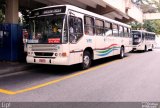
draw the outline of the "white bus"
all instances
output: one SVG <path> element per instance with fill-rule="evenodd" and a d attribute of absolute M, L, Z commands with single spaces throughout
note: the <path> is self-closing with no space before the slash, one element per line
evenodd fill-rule
<path fill-rule="evenodd" d="M 121 58 L 123 58 L 124 54 L 132 50 L 132 43 L 131 28 L 130 26 L 94 13 L 88 11 L 71 5 L 55 5 L 57 6 L 52 6 L 36 9 L 30 12 L 30 28 L 29 33 L 31 38 L 28 40 L 27 49 L 28 54 L 27 57 L 27 62 L 30 63 L 42 64 L 61 65 L 71 65 L 81 63 L 84 70 L 90 67 L 92 60 L 98 59 L 115 55 L 120 55 Z"/>
<path fill-rule="evenodd" d="M 152 51 L 155 45 L 155 33 L 142 30 L 132 30 L 133 44 L 133 51 L 136 50 L 144 51 L 145 52 L 149 50 L 151 50 Z"/>

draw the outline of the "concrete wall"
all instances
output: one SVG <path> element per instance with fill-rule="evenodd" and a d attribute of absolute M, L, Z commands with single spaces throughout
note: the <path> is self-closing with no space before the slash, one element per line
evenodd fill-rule
<path fill-rule="evenodd" d="M 120 19 L 123 19 L 123 17 L 130 21 L 129 19 L 133 19 L 139 22 L 143 22 L 143 15 L 142 10 L 137 7 L 136 5 L 131 2 L 131 0 L 46 0 L 50 3 L 46 5 L 53 4 L 53 5 L 56 4 L 70 4 L 78 6 L 82 8 L 84 8 L 88 6 L 93 8 L 94 9 L 98 9 L 97 6 L 98 5 L 104 8 L 109 7 L 113 8 L 114 10 L 114 12 L 109 13 L 105 13 L 102 15 L 106 16 L 110 16 L 108 17 L 115 19 L 116 16 L 116 19 L 118 15 L 118 18 L 121 17 Z M 43 1 L 44 4 L 44 0 L 37 0 L 35 1 L 43 3 L 41 2 Z"/>
<path fill-rule="evenodd" d="M 143 22 L 143 14 L 142 10 L 135 5 L 134 4 L 130 4 L 130 9 L 128 9 L 128 15 L 132 18 L 141 23 Z"/>
<path fill-rule="evenodd" d="M 144 14 L 143 19 L 146 20 L 151 20 L 160 19 L 160 13 L 146 13 L 148 14 Z"/>
<path fill-rule="evenodd" d="M 106 4 L 117 10 L 118 10 L 123 13 L 125 13 L 125 0 L 102 0 L 107 3 Z"/>
<path fill-rule="evenodd" d="M 127 15 L 137 21 L 142 23 L 143 21 L 143 13 L 141 9 L 136 6 L 136 5 L 131 2 L 131 0 L 102 0 L 106 2 L 106 4 L 110 6 L 119 12 L 120 12 L 127 16 Z"/>
<path fill-rule="evenodd" d="M 77 6 L 79 3 L 79 6 L 83 8 L 89 6 L 93 8 L 97 8 L 97 5 L 102 6 L 104 9 L 107 5 L 108 6 L 114 9 L 114 12 L 109 13 L 103 14 L 106 16 L 109 14 L 108 16 L 111 16 L 111 18 L 115 18 L 116 17 L 120 19 L 123 19 L 124 16 L 127 19 L 133 19 L 139 22 L 143 22 L 143 15 L 142 10 L 137 7 L 136 5 L 131 2 L 131 0 L 74 0 L 74 4 L 73 1 L 65 0 L 46 0 L 49 1 L 49 4 L 72 4 Z M 26 0 L 6 0 L 7 4 L 6 11 L 6 23 L 12 23 L 17 24 L 18 22 L 18 9 L 19 5 L 18 2 L 28 1 Z M 45 0 L 36 0 L 37 2 L 41 2 Z"/>
<path fill-rule="evenodd" d="M 18 24 L 18 10 L 19 6 L 18 1 L 20 0 L 6 0 L 7 6 L 6 4 L 5 17 L 5 22 L 8 23 L 14 24 Z"/>

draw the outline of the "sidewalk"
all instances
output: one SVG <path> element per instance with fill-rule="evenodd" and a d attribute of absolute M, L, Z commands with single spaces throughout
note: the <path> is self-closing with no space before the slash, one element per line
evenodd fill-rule
<path fill-rule="evenodd" d="M 4 62 L 0 61 L 0 75 L 8 74 L 20 71 L 32 69 L 34 68 L 34 64 L 30 64 L 18 62 Z"/>

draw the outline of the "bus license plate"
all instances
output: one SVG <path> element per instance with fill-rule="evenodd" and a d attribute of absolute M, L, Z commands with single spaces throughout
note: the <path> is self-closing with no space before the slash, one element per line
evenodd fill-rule
<path fill-rule="evenodd" d="M 46 63 L 46 60 L 44 59 L 39 59 L 39 62 L 42 63 Z"/>

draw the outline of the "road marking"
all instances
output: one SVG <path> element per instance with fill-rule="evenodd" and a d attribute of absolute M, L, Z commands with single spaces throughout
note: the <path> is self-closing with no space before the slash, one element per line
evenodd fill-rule
<path fill-rule="evenodd" d="M 0 93 L 11 95 L 17 94 L 15 92 L 7 90 L 1 89 L 0 88 Z"/>
<path fill-rule="evenodd" d="M 9 95 L 13 95 L 22 93 L 30 91 L 41 88 L 46 86 L 60 82 L 64 80 L 69 79 L 73 77 L 75 77 L 81 75 L 85 73 L 92 72 L 90 71 L 96 70 L 103 67 L 107 66 L 115 62 L 122 61 L 122 59 L 119 59 L 112 61 L 108 63 L 103 64 L 96 66 L 93 67 L 87 70 L 84 70 L 77 73 L 66 76 L 52 81 L 41 84 L 31 87 L 16 91 L 12 91 L 4 89 L 0 89 L 0 93 L 6 94 Z M 129 57 L 124 58 L 123 60 L 127 58 Z"/>

